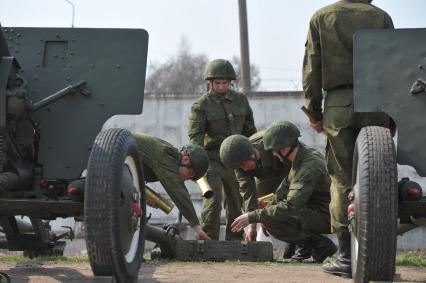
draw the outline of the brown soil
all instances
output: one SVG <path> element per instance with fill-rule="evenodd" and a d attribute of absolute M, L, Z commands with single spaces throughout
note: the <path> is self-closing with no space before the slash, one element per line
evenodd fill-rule
<path fill-rule="evenodd" d="M 187 282 L 191 283 L 200 282 L 242 282 L 284 282 L 289 283 L 322 282 L 326 283 L 341 282 L 353 282 L 349 279 L 345 279 L 327 274 L 321 271 L 321 266 L 314 264 L 292 264 L 279 262 L 275 263 L 194 263 L 171 262 L 169 263 L 152 263 L 144 264 L 141 270 L 139 282 Z M 29 265 L 1 264 L 0 271 L 6 272 L 11 278 L 13 283 L 30 282 L 114 282 L 110 277 L 94 278 L 89 264 L 72 264 L 57 263 L 39 265 L 35 264 Z M 398 267 L 394 282 L 426 282 L 426 268 Z"/>

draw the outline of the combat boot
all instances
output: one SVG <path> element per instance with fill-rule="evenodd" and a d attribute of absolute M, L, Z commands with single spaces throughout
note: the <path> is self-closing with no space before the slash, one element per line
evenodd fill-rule
<path fill-rule="evenodd" d="M 284 259 L 289 259 L 293 257 L 295 253 L 296 245 L 297 244 L 292 243 L 288 243 L 286 247 L 285 248 L 283 256 Z"/>
<path fill-rule="evenodd" d="M 297 248 L 294 255 L 291 258 L 292 261 L 298 261 L 300 262 L 307 259 L 311 258 L 312 254 L 312 247 L 311 245 L 307 245 L 301 244 L 302 245 L 297 245 Z"/>
<path fill-rule="evenodd" d="M 314 261 L 318 263 L 322 263 L 326 258 L 332 256 L 337 250 L 337 249 L 334 243 L 327 237 L 320 235 L 312 235 L 306 240 L 305 245 L 307 246 L 311 245 L 312 249 L 312 257 Z"/>
<path fill-rule="evenodd" d="M 339 244 L 339 256 L 329 263 L 323 265 L 323 270 L 328 273 L 341 276 L 350 278 L 352 277 L 351 262 L 351 236 L 349 232 L 338 233 L 337 236 Z"/>

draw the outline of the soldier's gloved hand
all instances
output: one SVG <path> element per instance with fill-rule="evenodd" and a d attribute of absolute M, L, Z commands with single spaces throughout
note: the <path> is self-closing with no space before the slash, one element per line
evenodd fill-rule
<path fill-rule="evenodd" d="M 256 223 L 255 223 L 248 225 L 245 238 L 246 241 L 256 241 L 257 234 L 256 227 Z"/>
<path fill-rule="evenodd" d="M 200 225 L 197 225 L 193 227 L 195 234 L 195 238 L 198 240 L 211 240 L 211 239 L 203 230 Z"/>
<path fill-rule="evenodd" d="M 239 232 L 249 225 L 249 218 L 248 213 L 245 213 L 240 216 L 236 218 L 235 219 L 231 225 L 231 231 L 234 233 Z"/>
<path fill-rule="evenodd" d="M 311 127 L 318 133 L 322 133 L 324 129 L 323 128 L 323 121 L 321 120 L 322 121 L 317 121 L 319 122 L 312 124 L 311 122 Z"/>

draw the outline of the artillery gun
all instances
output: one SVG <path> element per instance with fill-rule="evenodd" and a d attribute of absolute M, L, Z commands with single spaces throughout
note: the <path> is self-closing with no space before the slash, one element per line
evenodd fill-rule
<path fill-rule="evenodd" d="M 360 31 L 355 35 L 354 46 L 354 108 L 356 112 L 385 112 L 393 119 L 397 128 L 396 146 L 389 130 L 379 127 L 368 127 L 361 129 L 356 142 L 353 163 L 353 189 L 350 197 L 351 203 L 348 208 L 351 232 L 352 260 L 352 274 L 355 282 L 384 281 L 392 281 L 394 277 L 397 235 L 426 223 L 426 198 L 419 184 L 401 176 L 398 177 L 397 164 L 413 166 L 421 177 L 426 177 L 426 152 L 424 148 L 426 141 L 426 29 L 402 29 L 400 30 L 376 30 Z"/>
<path fill-rule="evenodd" d="M 120 282 L 130 282 L 137 279 L 144 249 L 146 215 L 143 171 L 136 144 L 129 132 L 123 129 L 109 129 L 101 131 L 103 125 L 111 116 L 119 114 L 138 114 L 142 112 L 147 53 L 148 33 L 143 29 L 25 28 L 0 28 L 0 227 L 7 240 L 0 243 L 0 247 L 33 256 L 61 252 L 65 245 L 62 239 L 73 237 L 73 230 L 55 235 L 48 222 L 60 217 L 73 217 L 77 220 L 84 220 L 86 244 L 93 274 L 113 276 Z M 21 221 L 20 216 L 27 216 L 31 222 Z"/>

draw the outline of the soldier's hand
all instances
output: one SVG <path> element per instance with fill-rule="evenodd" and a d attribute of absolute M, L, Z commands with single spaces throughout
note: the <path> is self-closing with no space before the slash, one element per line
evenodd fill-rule
<path fill-rule="evenodd" d="M 248 241 L 256 241 L 257 234 L 256 227 L 256 223 L 255 223 L 248 225 L 248 227 L 246 233 L 245 240 Z"/>
<path fill-rule="evenodd" d="M 196 225 L 198 226 L 194 226 L 193 228 L 195 232 L 195 238 L 198 240 L 211 240 L 211 239 L 203 230 L 200 225 Z"/>
<path fill-rule="evenodd" d="M 250 224 L 249 221 L 248 213 L 245 213 L 235 219 L 231 225 L 231 231 L 235 233 L 238 232 L 239 232 L 249 225 Z"/>
<path fill-rule="evenodd" d="M 258 200 L 258 207 L 261 208 L 265 208 L 269 203 L 268 201 L 260 200 Z"/>
<path fill-rule="evenodd" d="M 321 120 L 314 124 L 311 124 L 311 127 L 318 133 L 322 133 L 324 129 L 323 128 L 323 121 Z"/>

